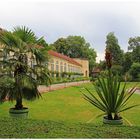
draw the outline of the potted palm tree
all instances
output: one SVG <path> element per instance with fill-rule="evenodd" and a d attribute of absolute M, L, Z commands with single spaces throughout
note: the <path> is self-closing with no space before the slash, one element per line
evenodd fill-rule
<path fill-rule="evenodd" d="M 46 63 L 47 57 L 47 51 L 45 43 L 43 38 L 38 39 L 32 31 L 26 27 L 16 27 L 18 28 L 14 28 L 13 32 L 4 31 L 0 33 L 1 52 L 0 65 L 1 70 L 0 73 L 0 102 L 3 103 L 6 99 L 9 101 L 16 101 L 16 104 L 14 108 L 10 108 L 9 112 L 10 116 L 19 117 L 27 117 L 28 113 L 28 108 L 23 106 L 23 99 L 29 100 L 33 100 L 37 98 L 41 97 L 41 95 L 37 88 L 38 85 L 42 83 L 42 82 L 46 84 L 46 85 L 50 83 L 49 71 L 48 71 Z"/>
<path fill-rule="evenodd" d="M 113 75 L 111 70 L 112 64 L 112 58 L 111 54 L 107 49 L 106 51 L 106 56 L 105 56 L 107 68 L 107 75 L 98 77 L 97 82 L 94 84 L 97 95 L 97 96 L 88 89 L 86 88 L 87 93 L 88 91 L 88 95 L 84 93 L 84 98 L 90 103 L 105 113 L 101 114 L 101 115 L 105 115 L 103 118 L 103 123 L 108 124 L 122 124 L 123 122 L 122 118 L 120 115 L 120 113 L 129 109 L 138 105 L 128 106 L 127 107 L 127 102 L 133 94 L 135 92 L 136 88 L 134 86 L 130 91 L 126 90 L 126 81 L 121 89 L 120 85 L 122 85 L 118 79 L 118 77 Z"/>

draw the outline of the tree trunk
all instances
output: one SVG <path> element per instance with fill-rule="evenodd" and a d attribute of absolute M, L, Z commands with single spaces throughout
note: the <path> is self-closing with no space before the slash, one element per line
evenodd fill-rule
<path fill-rule="evenodd" d="M 22 100 L 22 98 L 18 98 L 17 97 L 16 102 L 15 108 L 18 110 L 23 109 Z"/>

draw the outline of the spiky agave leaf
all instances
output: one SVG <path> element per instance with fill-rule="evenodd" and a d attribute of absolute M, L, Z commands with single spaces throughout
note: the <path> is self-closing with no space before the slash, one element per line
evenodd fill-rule
<path fill-rule="evenodd" d="M 134 87 L 129 91 L 126 92 L 126 83 L 124 83 L 124 85 L 121 90 L 120 84 L 121 84 L 116 76 L 111 76 L 113 77 L 106 78 L 106 80 L 103 78 L 102 77 L 98 78 L 98 84 L 94 83 L 96 93 L 97 93 L 98 98 L 89 90 L 85 88 L 89 95 L 88 95 L 84 93 L 84 98 L 90 103 L 107 114 L 109 114 L 113 113 L 117 114 L 121 112 L 125 111 L 134 107 L 138 106 L 139 105 L 127 106 L 127 102 L 132 95 L 134 94 L 136 87 Z M 112 81 L 109 81 L 110 80 Z"/>

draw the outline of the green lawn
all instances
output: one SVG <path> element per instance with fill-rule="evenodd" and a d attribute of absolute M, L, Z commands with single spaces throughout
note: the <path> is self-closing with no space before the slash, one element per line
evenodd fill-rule
<path fill-rule="evenodd" d="M 2 118 L 0 120 L 0 138 L 140 138 L 140 127 L 136 126 L 130 126 L 132 127 L 126 126 L 115 126 L 99 125 L 80 123 L 68 123 L 60 121 L 51 121 L 31 120 L 23 120 L 25 121 L 12 119 Z"/>
<path fill-rule="evenodd" d="M 72 87 L 59 90 L 50 92 L 42 95 L 43 98 L 35 101 L 34 102 L 30 102 L 24 101 L 24 105 L 29 107 L 30 110 L 29 115 L 29 120 L 26 120 L 23 124 L 27 121 L 30 123 L 26 126 L 30 128 L 28 129 L 33 129 L 32 131 L 36 130 L 39 134 L 34 136 L 39 137 L 87 137 L 130 137 L 132 136 L 133 138 L 138 137 L 140 138 L 140 134 L 136 132 L 140 132 L 140 106 L 134 108 L 123 113 L 122 116 L 128 121 L 125 121 L 123 126 L 119 127 L 111 127 L 112 131 L 114 132 L 110 132 L 110 126 L 106 127 L 102 125 L 102 117 L 97 119 L 95 119 L 96 116 L 101 113 L 100 111 L 91 105 L 86 101 L 83 99 L 83 95 L 80 91 L 83 87 L 87 87 L 95 93 L 94 89 L 91 84 L 82 84 L 84 85 Z M 7 119 L 2 119 L 8 121 L 8 120 L 7 116 L 9 116 L 8 112 L 9 108 L 14 106 L 14 103 L 5 102 L 4 104 L 0 105 L 0 114 L 1 118 L 5 118 L 6 117 Z M 136 94 L 134 94 L 130 100 L 128 105 L 136 104 L 140 104 L 140 95 Z M 25 135 L 21 135 L 21 137 L 31 137 L 34 135 L 27 134 L 27 136 Z M 18 129 L 21 130 L 26 127 L 20 124 Z M 43 133 L 47 128 L 48 124 L 49 134 Z M 129 88 L 135 84 L 136 83 L 130 83 L 129 82 L 128 87 Z M 3 130 L 0 129 L 0 137 L 4 137 L 2 134 Z M 12 122 L 11 120 L 10 123 L 12 128 L 12 124 L 17 123 L 17 121 Z M 0 120 L 0 124 L 2 125 L 5 121 Z M 51 128 L 51 126 L 54 122 L 55 128 Z M 14 137 L 18 137 L 19 135 L 16 136 L 16 131 L 13 135 Z M 83 128 L 84 127 L 81 132 L 80 130 L 81 124 Z M 9 132 L 9 135 L 11 132 L 11 136 L 14 129 Z M 69 130 L 71 132 L 72 130 L 72 134 L 69 134 Z M 71 127 L 67 129 L 67 125 Z M 10 135 L 6 136 L 10 138 Z M 125 131 L 123 132 L 119 133 L 121 132 L 119 131 Z M 43 126 L 40 124 L 44 124 Z M 91 133 L 94 132 L 95 129 L 95 133 Z M 24 133 L 28 133 L 30 132 L 26 132 Z M 52 129 L 53 131 L 50 130 Z"/>
<path fill-rule="evenodd" d="M 93 118 L 102 112 L 100 112 L 100 111 L 83 99 L 83 94 L 79 91 L 83 88 L 81 87 L 86 87 L 93 91 L 96 94 L 92 85 L 93 84 L 84 84 L 84 85 L 67 88 L 55 91 L 50 92 L 42 95 L 43 98 L 32 102 L 28 102 L 26 101 L 25 100 L 24 105 L 29 107 L 30 111 L 29 113 L 29 117 L 30 119 L 49 120 L 57 121 L 76 122 L 85 122 L 98 123 L 102 122 L 102 118 L 96 119 Z M 140 125 L 140 107 L 136 107 L 122 114 L 125 118 L 129 120 L 133 125 Z M 4 104 L 0 105 L 0 116 L 3 117 L 7 117 L 9 108 L 14 106 L 14 103 L 5 102 Z M 135 94 L 131 99 L 130 98 L 129 104 L 139 104 L 140 102 L 140 95 Z M 129 88 L 135 84 L 133 83 L 129 83 Z"/>

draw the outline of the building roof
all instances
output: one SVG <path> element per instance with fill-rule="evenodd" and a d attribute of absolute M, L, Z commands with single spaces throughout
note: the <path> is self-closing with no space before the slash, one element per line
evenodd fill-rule
<path fill-rule="evenodd" d="M 69 62 L 78 66 L 82 66 L 82 65 L 78 63 L 78 62 L 71 58 L 67 56 L 57 52 L 51 50 L 47 52 L 49 53 L 47 54 L 54 56 L 65 60 Z"/>

